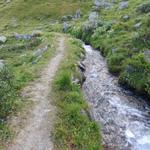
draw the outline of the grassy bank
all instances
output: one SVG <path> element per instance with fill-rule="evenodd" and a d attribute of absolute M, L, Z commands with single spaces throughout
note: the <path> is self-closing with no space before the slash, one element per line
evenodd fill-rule
<path fill-rule="evenodd" d="M 97 124 L 93 121 L 90 120 L 86 113 L 89 109 L 87 104 L 85 100 L 84 99 L 82 91 L 80 86 L 72 83 L 72 77 L 80 78 L 80 75 L 78 71 L 77 62 L 78 61 L 80 60 L 80 56 L 82 52 L 84 52 L 80 41 L 72 38 L 67 37 L 66 40 L 66 48 L 64 61 L 62 63 L 56 76 L 53 86 L 53 90 L 54 100 L 57 107 L 58 112 L 55 127 L 54 133 L 54 137 L 55 149 L 61 150 L 70 149 L 75 149 L 80 150 L 78 149 L 95 150 L 100 150 L 101 148 L 100 141 L 99 128 Z"/>
<path fill-rule="evenodd" d="M 108 65 L 109 71 L 114 74 L 119 76 L 119 81 L 120 83 L 129 87 L 133 89 L 138 93 L 143 94 L 150 96 L 150 51 L 149 53 L 150 45 L 150 21 L 149 17 L 150 9 L 150 5 L 149 1 L 145 0 L 144 2 L 141 0 L 135 0 L 128 2 L 128 6 L 123 9 L 119 9 L 120 2 L 119 0 L 113 3 L 111 8 L 108 9 L 102 8 L 96 11 L 100 14 L 99 20 L 99 24 L 96 28 L 92 26 L 86 22 L 82 22 L 77 24 L 72 22 L 72 26 L 67 31 L 76 37 L 81 39 L 90 44 L 96 49 L 100 50 L 102 54 L 106 57 Z"/>

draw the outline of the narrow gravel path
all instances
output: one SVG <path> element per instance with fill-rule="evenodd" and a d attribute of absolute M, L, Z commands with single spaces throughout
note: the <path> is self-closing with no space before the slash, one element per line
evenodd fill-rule
<path fill-rule="evenodd" d="M 8 150 L 51 150 L 53 149 L 53 145 L 50 134 L 52 129 L 55 115 L 55 108 L 51 103 L 51 99 L 49 95 L 51 88 L 52 81 L 55 75 L 59 65 L 63 57 L 64 53 L 64 42 L 65 38 L 63 36 L 58 39 L 58 46 L 56 49 L 56 55 L 50 60 L 48 64 L 43 70 L 39 79 L 29 85 L 24 89 L 23 93 L 27 99 L 33 100 L 35 104 L 28 114 L 26 123 L 23 128 L 19 132 L 19 133 L 13 143 L 13 144 L 8 147 Z"/>

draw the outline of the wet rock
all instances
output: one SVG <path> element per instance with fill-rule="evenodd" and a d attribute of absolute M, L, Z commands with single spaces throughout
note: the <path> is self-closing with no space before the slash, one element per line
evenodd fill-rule
<path fill-rule="evenodd" d="M 0 36 L 0 43 L 5 43 L 7 40 L 8 39 L 4 36 Z"/>
<path fill-rule="evenodd" d="M 122 1 L 124 2 L 120 2 L 119 7 L 120 10 L 124 9 L 128 7 L 128 2 L 126 1 Z"/>
<path fill-rule="evenodd" d="M 82 86 L 86 79 L 86 77 L 84 73 L 85 72 L 80 72 L 81 76 L 80 85 Z"/>
<path fill-rule="evenodd" d="M 82 72 L 85 72 L 86 69 L 84 64 L 80 62 L 78 62 L 78 66 Z"/>

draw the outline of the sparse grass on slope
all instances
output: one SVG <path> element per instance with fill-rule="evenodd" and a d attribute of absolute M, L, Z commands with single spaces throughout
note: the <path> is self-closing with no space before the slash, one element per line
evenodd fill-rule
<path fill-rule="evenodd" d="M 94 121 L 90 120 L 86 113 L 89 109 L 87 104 L 85 100 L 84 99 L 80 86 L 72 83 L 72 76 L 80 77 L 78 76 L 80 76 L 78 72 L 77 65 L 76 65 L 78 60 L 79 62 L 80 58 L 80 54 L 84 51 L 79 40 L 76 40 L 71 38 L 67 38 L 66 47 L 66 53 L 64 61 L 62 63 L 54 81 L 53 92 L 55 103 L 58 109 L 58 119 L 57 117 L 54 133 L 54 137 L 55 149 L 60 150 L 72 149 L 77 150 L 100 150 L 101 148 L 100 138 L 99 131 L 99 127 Z"/>
<path fill-rule="evenodd" d="M 4 33 L 11 32 L 25 32 L 30 31 L 36 28 L 43 28 L 50 25 L 50 23 L 55 22 L 55 20 L 60 20 L 62 16 L 67 15 L 73 15 L 79 8 L 83 12 L 81 13 L 86 14 L 89 9 L 91 5 L 92 0 L 86 0 L 88 1 L 80 0 L 32 0 L 14 0 L 9 3 L 4 3 L 0 4 L 0 23 L 1 21 L 0 27 L 0 31 Z"/>

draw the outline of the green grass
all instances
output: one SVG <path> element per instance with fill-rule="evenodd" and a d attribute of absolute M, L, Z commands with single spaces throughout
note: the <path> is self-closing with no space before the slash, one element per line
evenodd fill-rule
<path fill-rule="evenodd" d="M 84 51 L 79 40 L 72 39 L 67 37 L 66 44 L 66 51 L 65 58 L 60 67 L 58 72 L 57 73 L 53 86 L 53 90 L 54 100 L 57 107 L 58 112 L 55 127 L 54 133 L 54 137 L 55 149 L 62 150 L 69 149 L 73 149 L 77 150 L 81 149 L 92 150 L 100 150 L 101 148 L 99 129 L 98 125 L 93 121 L 89 119 L 88 115 L 86 113 L 89 109 L 88 105 L 84 99 L 82 91 L 80 86 L 72 83 L 72 76 L 74 76 L 78 77 L 79 75 L 78 69 L 76 64 L 80 59 L 80 54 Z"/>
<path fill-rule="evenodd" d="M 121 10 L 118 9 L 120 1 L 121 0 L 117 0 L 113 8 L 109 9 L 100 9 L 99 14 L 100 12 L 100 19 L 103 24 L 96 29 L 93 29 L 91 26 L 85 33 L 84 30 L 85 22 L 76 23 L 72 23 L 72 25 L 68 31 L 70 33 L 76 37 L 81 39 L 85 41 L 86 43 L 90 43 L 93 47 L 101 51 L 101 52 L 107 59 L 108 65 L 110 72 L 114 73 L 119 75 L 119 82 L 132 88 L 139 93 L 143 94 L 150 95 L 150 83 L 149 85 L 150 79 L 150 62 L 145 60 L 144 52 L 150 49 L 150 20 L 149 15 L 150 5 L 148 0 L 143 1 L 141 0 L 135 0 L 129 1 L 129 7 L 125 9 Z M 134 72 L 127 72 L 126 69 L 129 65 L 134 68 Z M 141 22 L 141 26 L 137 29 L 133 26 L 138 23 Z M 124 21 L 123 17 L 125 15 L 129 15 L 129 19 Z M 139 57 L 139 56 L 142 57 L 142 63 Z"/>
<path fill-rule="evenodd" d="M 85 14 L 88 12 L 92 2 L 92 0 L 83 1 L 79 0 L 35 0 L 37 1 L 31 0 L 15 0 L 13 1 L 12 2 L 8 4 L 4 4 L 4 2 L 1 2 L 0 7 L 0 23 L 1 21 L 0 28 L 0 32 L 6 34 L 6 33 L 19 32 L 28 32 L 38 28 L 42 29 L 47 28 L 51 30 L 54 26 L 49 25 L 55 23 L 56 20 L 60 20 L 64 15 L 73 15 L 79 9 L 81 9 L 82 13 Z"/>

